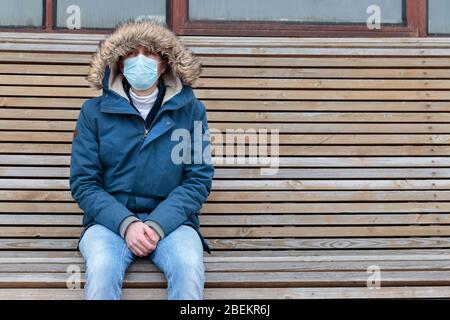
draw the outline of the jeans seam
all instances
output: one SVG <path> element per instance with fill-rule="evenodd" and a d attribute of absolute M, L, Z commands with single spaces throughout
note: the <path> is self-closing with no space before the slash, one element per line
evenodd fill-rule
<path fill-rule="evenodd" d="M 165 258 L 164 261 L 163 269 L 166 273 L 167 271 L 166 278 L 168 286 L 168 291 L 172 289 L 170 280 L 169 282 L 169 274 L 170 270 L 169 265 L 169 256 L 166 251 L 164 247 L 165 246 L 161 246 L 160 248 Z"/>
<path fill-rule="evenodd" d="M 122 254 L 120 264 L 121 262 L 121 269 L 122 281 L 123 283 L 125 272 L 126 272 L 125 265 L 125 255 L 127 246 L 126 243 L 125 244 L 122 249 Z"/>
<path fill-rule="evenodd" d="M 164 264 L 164 270 L 168 270 L 168 264 L 169 266 L 168 259 L 169 261 L 169 256 L 166 251 L 163 245 L 162 247 L 161 245 L 160 249 L 162 249 L 162 252 L 165 257 Z"/>

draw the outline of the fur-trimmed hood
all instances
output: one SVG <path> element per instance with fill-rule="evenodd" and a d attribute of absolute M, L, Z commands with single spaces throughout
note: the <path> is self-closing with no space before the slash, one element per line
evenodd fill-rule
<path fill-rule="evenodd" d="M 118 89 L 116 78 L 120 78 L 124 76 L 119 72 L 117 63 L 120 57 L 139 45 L 149 48 L 152 52 L 159 53 L 162 58 L 166 58 L 168 62 L 166 71 L 162 76 L 169 84 L 178 89 L 182 84 L 191 85 L 197 80 L 201 73 L 201 64 L 196 56 L 183 45 L 174 33 L 161 23 L 155 20 L 147 19 L 136 21 L 133 19 L 128 19 L 118 25 L 114 31 L 105 39 L 100 42 L 96 51 L 93 55 L 86 80 L 96 89 L 100 89 L 104 87 L 105 82 L 103 78 L 105 74 L 105 68 L 109 66 L 111 73 L 107 82 L 114 91 L 114 82 Z"/>

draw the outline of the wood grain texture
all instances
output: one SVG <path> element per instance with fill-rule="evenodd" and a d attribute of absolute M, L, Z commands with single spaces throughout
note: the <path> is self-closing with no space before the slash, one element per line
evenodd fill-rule
<path fill-rule="evenodd" d="M 450 42 L 446 39 L 355 39 L 202 37 L 181 37 L 203 63 L 203 75 L 193 86 L 196 96 L 205 104 L 212 133 L 213 159 L 216 169 L 211 194 L 200 213 L 201 230 L 214 251 L 204 256 L 207 275 L 205 298 L 329 298 L 450 297 L 449 269 L 450 253 L 450 74 Z M 0 299 L 82 299 L 82 290 L 66 290 L 67 266 L 76 264 L 84 271 L 83 259 L 76 250 L 83 212 L 72 199 L 68 182 L 72 133 L 83 101 L 102 93 L 90 88 L 85 78 L 91 54 L 104 35 L 97 35 L 0 33 Z M 141 260 L 132 266 L 125 282 L 124 299 L 152 299 L 165 298 L 165 277 L 151 264 Z M 263 145 L 253 130 L 279 130 L 279 171 L 270 177 L 260 174 L 264 164 L 245 161 L 250 147 Z M 382 289 L 367 289 L 367 268 L 374 265 L 382 269 Z M 229 134 L 232 147 L 245 146 L 241 155 L 222 148 L 221 135 L 228 129 L 238 130 Z M 223 161 L 225 156 L 235 158 L 230 162 Z"/>

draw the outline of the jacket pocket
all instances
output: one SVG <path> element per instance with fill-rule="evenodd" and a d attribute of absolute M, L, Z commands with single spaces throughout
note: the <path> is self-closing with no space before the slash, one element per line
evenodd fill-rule
<path fill-rule="evenodd" d="M 121 145 L 119 139 L 113 138 L 108 138 L 110 139 L 101 140 L 99 144 L 99 156 L 102 163 L 103 164 L 110 167 L 118 165 L 125 155 L 124 154 L 124 149 Z"/>

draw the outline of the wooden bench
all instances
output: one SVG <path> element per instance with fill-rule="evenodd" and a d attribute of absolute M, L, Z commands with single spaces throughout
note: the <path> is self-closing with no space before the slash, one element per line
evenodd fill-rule
<path fill-rule="evenodd" d="M 210 128 L 280 129 L 280 169 L 275 176 L 261 176 L 259 164 L 217 164 L 212 193 L 201 213 L 202 231 L 213 249 L 212 256 L 205 253 L 206 273 L 205 298 L 329 298 L 450 297 L 450 43 L 448 39 L 328 39 L 182 37 L 182 41 L 201 57 L 204 68 L 202 77 L 195 85 L 196 96 L 207 105 Z M 71 270 L 84 270 L 82 257 L 76 252 L 76 242 L 80 232 L 82 212 L 71 197 L 68 180 L 72 134 L 82 101 L 101 93 L 89 88 L 84 78 L 91 55 L 102 35 L 0 33 L 0 299 L 82 299 L 83 289 L 68 290 L 67 283 Z M 140 260 L 131 267 L 124 283 L 124 299 L 166 299 L 165 278 L 150 262 Z M 381 270 L 381 289 L 368 288 L 373 271 Z"/>

